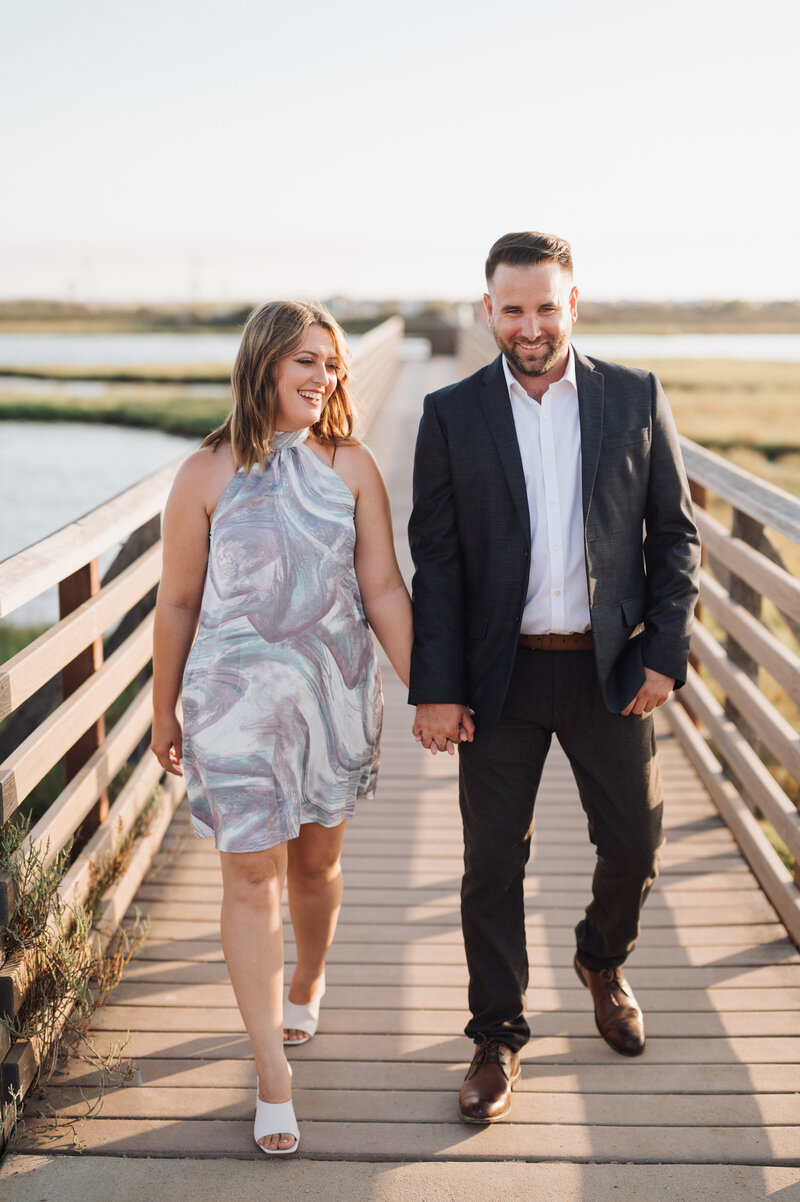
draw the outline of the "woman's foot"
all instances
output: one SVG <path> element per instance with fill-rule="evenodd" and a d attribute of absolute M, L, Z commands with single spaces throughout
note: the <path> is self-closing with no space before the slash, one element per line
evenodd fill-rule
<path fill-rule="evenodd" d="M 295 1151 L 299 1142 L 299 1131 L 291 1099 L 282 1103 L 265 1103 L 257 1094 L 254 1128 L 254 1138 L 259 1147 L 266 1153 L 271 1155 L 291 1153 Z"/>
<path fill-rule="evenodd" d="M 285 1153 L 295 1150 L 299 1135 L 292 1105 L 291 1067 L 284 1058 L 283 1065 L 270 1072 L 259 1073 L 256 1103 L 255 1140 L 266 1153 Z"/>
<path fill-rule="evenodd" d="M 324 969 L 320 976 L 300 981 L 296 972 L 292 982 L 287 1000 L 284 1005 L 284 1026 L 283 1037 L 284 1045 L 297 1045 L 307 1042 L 316 1032 L 319 1018 L 320 1004 L 326 989 L 325 973 Z"/>

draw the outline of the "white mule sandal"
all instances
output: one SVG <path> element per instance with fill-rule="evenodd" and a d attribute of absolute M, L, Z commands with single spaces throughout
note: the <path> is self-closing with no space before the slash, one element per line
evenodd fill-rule
<path fill-rule="evenodd" d="M 300 1135 L 292 1101 L 275 1104 L 266 1103 L 259 1098 L 257 1092 L 254 1128 L 254 1138 L 261 1151 L 268 1155 L 293 1154 L 298 1148 Z M 271 1149 L 263 1146 L 259 1141 L 267 1136 L 277 1134 L 290 1134 L 294 1136 L 294 1143 L 291 1147 Z"/>
<path fill-rule="evenodd" d="M 326 990 L 325 976 L 323 972 L 321 991 L 313 1001 L 306 1005 L 299 1005 L 291 1002 L 287 997 L 284 1003 L 283 1020 L 283 1030 L 299 1030 L 305 1032 L 305 1038 L 290 1040 L 284 1038 L 284 1047 L 290 1047 L 299 1046 L 307 1042 L 315 1035 L 318 1025 L 321 1000 Z"/>

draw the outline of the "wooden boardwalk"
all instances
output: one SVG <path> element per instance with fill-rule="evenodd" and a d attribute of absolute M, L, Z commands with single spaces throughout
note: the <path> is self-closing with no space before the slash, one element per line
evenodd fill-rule
<path fill-rule="evenodd" d="M 632 1061 L 617 1056 L 596 1034 L 588 996 L 572 972 L 573 929 L 588 898 L 593 855 L 574 785 L 563 755 L 554 747 L 541 786 L 526 902 L 532 982 L 528 1000 L 534 1036 L 524 1053 L 523 1076 L 509 1120 L 485 1129 L 461 1124 L 455 1098 L 473 1047 L 461 1032 L 466 1018 L 466 975 L 459 923 L 460 840 L 455 759 L 424 754 L 411 740 L 404 690 L 385 670 L 385 744 L 378 797 L 352 821 L 345 842 L 345 904 L 328 971 L 329 986 L 316 1039 L 291 1053 L 303 1157 L 408 1161 L 449 1159 L 775 1166 L 800 1164 L 800 959 L 667 726 L 660 722 L 668 839 L 660 877 L 645 908 L 643 936 L 627 968 L 645 1014 L 648 1034 L 646 1054 Z M 122 1156 L 261 1158 L 252 1140 L 254 1069 L 224 965 L 218 936 L 219 869 L 211 843 L 187 838 L 187 814 L 182 806 L 135 904 L 153 923 L 146 946 L 93 1023 L 95 1048 L 104 1053 L 122 1042 L 136 1069 L 131 1080 L 106 1092 L 99 1117 L 81 1118 L 97 1088 L 95 1072 L 74 1060 L 43 1093 L 41 1103 L 61 1115 L 61 1127 L 41 1134 L 30 1124 L 15 1152 L 73 1152 L 76 1137 L 89 1153 Z M 450 360 L 405 365 L 370 438 L 390 484 L 403 567 L 411 453 L 422 394 L 456 374 Z M 294 958 L 287 918 L 287 956 Z"/>

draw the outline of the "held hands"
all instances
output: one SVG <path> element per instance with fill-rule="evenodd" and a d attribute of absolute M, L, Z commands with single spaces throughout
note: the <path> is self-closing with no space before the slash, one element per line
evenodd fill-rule
<path fill-rule="evenodd" d="M 458 704 L 422 704 L 417 706 L 415 719 L 412 729 L 412 733 L 416 741 L 433 754 L 443 750 L 453 756 L 456 743 L 473 741 L 475 727 L 469 708 Z"/>
<path fill-rule="evenodd" d="M 633 699 L 626 708 L 621 711 L 622 716 L 649 714 L 656 708 L 662 706 L 668 699 L 674 687 L 674 679 L 663 675 L 651 669 L 645 667 L 645 681 Z"/>
<path fill-rule="evenodd" d="M 152 731 L 151 748 L 162 768 L 169 773 L 178 776 L 182 776 L 182 731 L 180 723 L 174 713 L 162 716 L 154 716 Z"/>

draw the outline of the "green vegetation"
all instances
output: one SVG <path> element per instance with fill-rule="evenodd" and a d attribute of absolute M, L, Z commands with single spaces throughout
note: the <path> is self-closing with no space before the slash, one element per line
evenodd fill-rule
<path fill-rule="evenodd" d="M 95 867 L 85 904 L 65 905 L 57 891 L 69 866 L 71 847 L 64 848 L 49 865 L 45 865 L 45 853 L 35 845 L 20 859 L 19 849 L 30 828 L 30 820 L 13 818 L 0 829 L 0 865 L 13 879 L 17 904 L 6 925 L 0 925 L 0 948 L 5 955 L 22 955 L 30 969 L 30 984 L 19 1012 L 0 1019 L 14 1042 L 33 1041 L 38 1050 L 38 1079 L 50 1077 L 61 1055 L 74 1053 L 81 1047 L 84 1057 L 98 1069 L 102 1095 L 107 1072 L 115 1067 L 116 1054 L 97 1056 L 87 1038 L 91 1016 L 121 980 L 124 969 L 141 947 L 149 929 L 138 918 L 133 927 L 121 927 L 104 954 L 91 944 L 92 924 L 106 892 L 120 878 L 129 863 L 135 840 L 146 832 L 159 806 L 159 791 L 154 792 L 130 830 L 118 840 L 114 850 Z M 16 1094 L 11 1101 L 13 1124 L 16 1129 L 22 1114 L 22 1097 Z M 87 1104 L 87 1118 L 97 1107 Z"/>
<path fill-rule="evenodd" d="M 166 433 L 202 438 L 223 420 L 229 409 L 229 398 L 188 396 L 177 393 L 156 397 L 143 390 L 139 397 L 126 397 L 107 393 L 99 397 L 27 397 L 0 391 L 0 420 L 35 421 L 76 421 L 158 429 Z"/>

